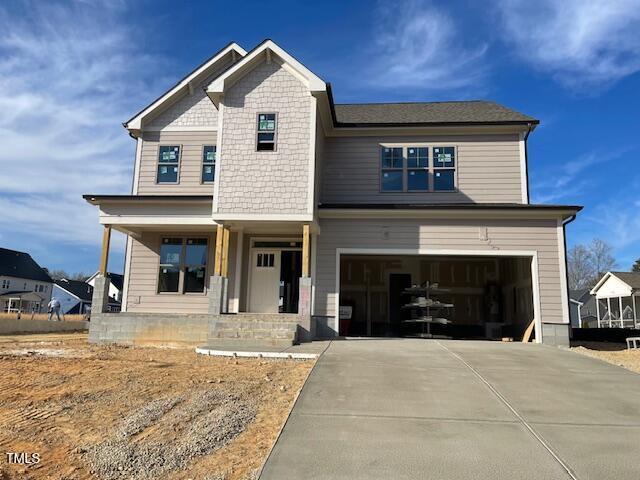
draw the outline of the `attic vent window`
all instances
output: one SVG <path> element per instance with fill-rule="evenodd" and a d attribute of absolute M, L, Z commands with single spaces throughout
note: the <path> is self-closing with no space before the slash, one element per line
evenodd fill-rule
<path fill-rule="evenodd" d="M 276 151 L 277 118 L 275 113 L 259 113 L 257 121 L 257 145 L 256 147 L 257 151 Z"/>

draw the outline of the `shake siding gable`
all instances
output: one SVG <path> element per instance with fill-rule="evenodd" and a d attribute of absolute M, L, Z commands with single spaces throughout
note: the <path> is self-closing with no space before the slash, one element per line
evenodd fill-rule
<path fill-rule="evenodd" d="M 140 163 L 139 180 L 137 194 L 144 195 L 162 194 L 191 195 L 213 195 L 213 184 L 201 184 L 203 145 L 215 145 L 217 138 L 216 131 L 210 131 L 144 132 Z M 179 184 L 157 184 L 156 179 L 159 145 L 181 145 L 179 172 Z"/>
<path fill-rule="evenodd" d="M 309 92 L 301 81 L 276 62 L 260 64 L 230 87 L 223 100 L 222 148 L 220 154 L 220 182 L 217 208 L 219 213 L 301 214 L 308 211 L 309 167 L 311 97 Z M 256 152 L 256 125 L 258 113 L 277 113 L 276 152 Z"/>
<path fill-rule="evenodd" d="M 487 203 L 522 203 L 521 169 L 519 135 L 507 135 L 391 136 L 339 137 L 327 137 L 325 147 L 321 201 L 327 203 L 404 203 L 466 203 L 470 202 Z M 425 144 L 436 146 L 457 146 L 456 170 L 458 183 L 458 192 L 380 192 L 380 147 L 383 143 L 400 145 Z"/>

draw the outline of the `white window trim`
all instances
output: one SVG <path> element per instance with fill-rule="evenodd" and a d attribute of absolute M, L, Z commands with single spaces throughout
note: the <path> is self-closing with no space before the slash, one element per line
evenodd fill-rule
<path fill-rule="evenodd" d="M 216 178 L 215 174 L 218 161 L 218 150 L 216 144 L 202 144 L 201 157 L 200 182 L 201 185 L 211 185 L 215 184 L 215 180 Z M 205 163 L 205 159 L 204 154 L 205 147 L 215 147 L 215 158 L 213 163 Z M 204 181 L 203 177 L 204 167 L 206 165 L 213 165 L 214 179 L 213 181 Z"/>
<path fill-rule="evenodd" d="M 192 236 L 184 235 L 179 235 L 173 236 L 169 234 L 165 235 L 161 235 L 158 251 L 158 259 L 156 273 L 156 286 L 155 291 L 157 295 L 168 296 L 166 295 L 181 296 L 201 296 L 206 295 L 208 290 L 207 281 L 210 269 L 210 254 L 211 240 L 209 236 L 197 235 Z M 206 240 L 206 254 L 205 275 L 204 287 L 202 292 L 184 292 L 184 268 L 188 266 L 184 261 L 184 254 L 187 239 L 202 239 Z M 161 263 L 161 250 L 163 238 L 169 238 L 182 239 L 179 267 L 178 290 L 174 292 L 159 292 L 159 284 Z"/>

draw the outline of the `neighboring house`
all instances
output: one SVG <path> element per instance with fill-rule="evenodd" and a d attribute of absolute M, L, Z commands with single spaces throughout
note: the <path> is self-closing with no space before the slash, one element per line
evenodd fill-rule
<path fill-rule="evenodd" d="M 36 263 L 28 253 L 2 248 L 0 248 L 0 312 L 44 312 L 51 298 L 53 282 L 46 271 Z"/>
<path fill-rule="evenodd" d="M 552 344 L 568 344 L 569 310 L 564 243 L 565 227 L 582 207 L 529 203 L 527 141 L 539 121 L 491 101 L 469 101 L 369 104 L 335 104 L 330 86 L 272 41 L 268 39 L 249 52 L 232 42 L 124 124 L 137 143 L 131 195 L 85 194 L 86 201 L 99 207 L 104 232 L 101 264 L 94 297 L 94 313 L 101 311 L 106 299 L 106 269 L 111 228 L 127 235 L 122 309 L 127 315 L 99 317 L 93 341 L 133 341 L 124 333 L 110 335 L 128 322 L 126 331 L 161 328 L 166 341 L 191 333 L 189 341 L 247 337 L 243 321 L 264 322 L 261 332 L 295 321 L 298 340 L 343 334 L 382 336 L 415 333 L 416 319 L 406 318 L 404 289 L 411 285 L 437 281 L 454 307 L 446 313 L 453 324 L 437 328 L 451 337 L 484 337 L 486 332 L 520 338 L 531 321 L 535 323 L 536 340 Z"/>
<path fill-rule="evenodd" d="M 91 310 L 93 291 L 93 286 L 83 281 L 65 279 L 55 280 L 53 296 L 61 303 L 61 311 L 65 314 L 88 314 Z M 119 301 L 110 296 L 107 307 L 107 311 L 112 312 L 119 312 L 121 306 Z"/>
<path fill-rule="evenodd" d="M 123 275 L 110 272 L 106 274 L 109 279 L 109 285 L 108 296 L 120 302 L 122 299 L 123 281 L 124 277 Z M 95 280 L 100 272 L 96 272 L 90 277 L 85 281 L 94 288 L 95 285 Z"/>
<path fill-rule="evenodd" d="M 640 327 L 640 273 L 628 272 L 607 272 L 599 281 L 590 292 L 596 299 L 596 327 L 636 328 Z"/>
<path fill-rule="evenodd" d="M 593 328 L 597 327 L 596 301 L 594 296 L 591 294 L 589 289 L 581 289 L 579 290 L 572 290 L 569 292 L 570 300 L 570 315 L 572 328 Z"/>

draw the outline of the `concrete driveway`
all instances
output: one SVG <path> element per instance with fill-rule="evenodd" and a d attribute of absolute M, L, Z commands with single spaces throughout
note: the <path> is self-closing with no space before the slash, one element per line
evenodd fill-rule
<path fill-rule="evenodd" d="M 561 349 L 531 344 L 400 339 L 386 340 L 333 341 L 319 361 L 304 388 L 260 478 L 264 480 L 309 479 L 493 479 L 550 479 L 640 479 L 640 376 L 609 364 Z"/>

